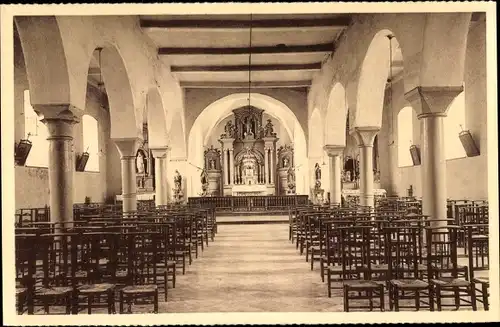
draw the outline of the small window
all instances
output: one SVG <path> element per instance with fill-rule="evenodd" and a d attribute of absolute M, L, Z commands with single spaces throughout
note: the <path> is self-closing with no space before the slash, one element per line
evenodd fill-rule
<path fill-rule="evenodd" d="M 444 118 L 444 141 L 446 160 L 461 158 L 466 157 L 466 154 L 462 144 L 459 138 L 459 134 L 465 127 L 465 92 L 463 92 L 455 98 L 447 112 L 447 117 Z"/>
<path fill-rule="evenodd" d="M 413 108 L 408 106 L 404 108 L 399 112 L 397 120 L 398 128 L 398 167 L 412 166 L 413 163 L 409 148 L 413 143 Z"/>
<path fill-rule="evenodd" d="M 26 161 L 26 166 L 39 167 L 48 167 L 49 151 L 48 130 L 46 125 L 40 121 L 44 117 L 39 117 L 35 112 L 31 104 L 29 90 L 24 90 L 24 106 L 25 128 L 25 138 L 29 139 L 32 143 L 32 147 Z"/>
<path fill-rule="evenodd" d="M 85 167 L 85 171 L 99 172 L 99 154 L 98 131 L 98 124 L 97 120 L 93 117 L 89 115 L 85 115 L 82 117 L 83 131 L 83 143 L 84 151 L 89 152 L 89 158 Z"/>

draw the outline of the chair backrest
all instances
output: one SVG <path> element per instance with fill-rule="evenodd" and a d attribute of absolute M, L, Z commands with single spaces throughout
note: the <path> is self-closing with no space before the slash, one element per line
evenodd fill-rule
<path fill-rule="evenodd" d="M 390 278 L 418 278 L 418 265 L 422 263 L 422 238 L 421 236 L 423 228 L 417 225 L 415 226 L 401 225 L 403 226 L 393 226 L 385 228 L 386 259 L 388 260 L 389 268 L 389 274 Z"/>
<path fill-rule="evenodd" d="M 457 232 L 460 228 L 457 226 L 453 226 L 449 225 L 444 227 L 426 227 L 426 243 L 427 253 L 426 258 L 428 269 L 428 274 L 429 278 L 434 278 L 439 276 L 443 271 L 455 278 L 458 276 L 458 269 L 457 261 L 458 263 L 457 249 L 458 245 L 457 240 Z"/>
<path fill-rule="evenodd" d="M 359 269 L 364 268 L 371 269 L 371 264 L 368 259 L 368 255 L 370 244 L 370 232 L 371 226 L 347 226 L 345 227 L 339 227 L 340 233 L 340 250 L 342 270 L 342 278 L 343 280 L 356 278 Z"/>

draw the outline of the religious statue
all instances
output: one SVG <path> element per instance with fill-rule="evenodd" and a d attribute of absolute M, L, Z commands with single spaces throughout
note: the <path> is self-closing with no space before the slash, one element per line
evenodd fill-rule
<path fill-rule="evenodd" d="M 288 167 L 288 158 L 284 157 L 286 158 L 283 158 L 283 166 L 284 168 Z"/>
<path fill-rule="evenodd" d="M 245 124 L 245 129 L 244 138 L 246 139 L 250 139 L 254 138 L 254 134 L 252 130 L 252 125 L 251 120 L 247 120 Z"/>
<path fill-rule="evenodd" d="M 209 167 L 211 170 L 215 170 L 216 168 L 216 164 L 214 159 L 210 159 L 209 163 Z"/>
<path fill-rule="evenodd" d="M 175 170 L 174 181 L 174 189 L 176 190 L 180 190 L 183 188 L 181 187 L 182 181 L 182 177 L 178 171 L 179 170 Z"/>
<path fill-rule="evenodd" d="M 287 174 L 287 181 L 288 193 L 290 194 L 294 194 L 295 192 L 295 170 L 291 165 L 288 169 Z"/>
<path fill-rule="evenodd" d="M 321 169 L 318 163 L 316 163 L 315 166 L 315 186 L 318 190 L 321 186 Z"/>
<path fill-rule="evenodd" d="M 258 136 L 260 137 L 258 138 L 263 138 L 265 135 L 265 131 L 264 127 L 260 126 Z"/>
<path fill-rule="evenodd" d="M 183 197 L 182 184 L 182 177 L 178 171 L 179 170 L 175 170 L 174 179 L 174 184 L 173 193 L 174 203 L 178 203 L 177 204 L 181 202 Z"/>
<path fill-rule="evenodd" d="M 224 132 L 223 137 L 228 138 L 234 138 L 235 136 L 235 126 L 233 125 L 231 120 L 229 120 L 226 124 L 224 128 Z"/>
<path fill-rule="evenodd" d="M 200 176 L 202 187 L 202 192 L 201 196 L 206 196 L 208 191 L 208 185 L 209 185 L 208 181 L 208 177 L 207 173 L 205 169 L 203 169 Z"/>
<path fill-rule="evenodd" d="M 270 118 L 269 120 L 268 118 L 265 128 L 265 137 L 271 137 L 275 136 L 273 125 Z"/>
<path fill-rule="evenodd" d="M 138 151 L 136 158 L 136 165 L 137 173 L 142 174 L 146 173 L 145 172 L 145 158 L 141 151 Z"/>

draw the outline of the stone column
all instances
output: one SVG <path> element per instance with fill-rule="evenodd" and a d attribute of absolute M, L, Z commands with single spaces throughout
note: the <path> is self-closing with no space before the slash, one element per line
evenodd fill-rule
<path fill-rule="evenodd" d="M 163 147 L 159 148 L 151 148 L 152 154 L 155 160 L 155 206 L 165 205 L 168 203 L 167 190 L 166 168 L 167 162 L 167 151 L 170 149 L 167 147 Z"/>
<path fill-rule="evenodd" d="M 115 144 L 117 147 L 121 157 L 122 192 L 123 204 L 123 212 L 132 212 L 137 210 L 136 175 L 136 157 L 138 138 L 125 138 L 123 139 L 114 139 Z"/>
<path fill-rule="evenodd" d="M 68 222 L 73 221 L 73 207 L 74 203 L 73 196 L 73 177 L 75 169 L 73 143 L 73 129 L 75 124 L 79 122 L 79 118 L 81 114 L 80 110 L 73 108 L 69 105 L 55 105 L 53 106 L 36 106 L 35 110 L 44 115 L 42 122 L 46 125 L 48 130 L 49 152 L 49 161 L 48 170 L 50 198 L 50 218 L 51 222 Z"/>
<path fill-rule="evenodd" d="M 270 150 L 270 183 L 273 184 L 275 180 L 275 166 L 274 159 L 275 155 L 274 150 L 272 147 Z"/>
<path fill-rule="evenodd" d="M 264 180 L 265 184 L 271 183 L 270 182 L 269 171 L 269 148 L 265 147 L 264 150 L 265 155 L 264 170 L 265 170 L 264 175 Z"/>
<path fill-rule="evenodd" d="M 384 167 L 384 169 L 387 169 L 389 177 L 389 188 L 387 191 L 387 195 L 392 196 L 398 196 L 397 183 L 398 158 L 397 157 L 397 148 L 394 142 L 390 145 L 388 145 L 388 155 L 389 163 L 388 167 Z M 408 151 L 407 148 L 406 151 Z"/>
<path fill-rule="evenodd" d="M 232 185 L 234 184 L 234 151 L 233 149 L 229 149 L 229 166 L 230 164 L 229 170 L 230 174 L 229 175 L 229 184 Z"/>
<path fill-rule="evenodd" d="M 324 149 L 327 153 L 329 158 L 330 180 L 330 201 L 331 205 L 337 204 L 341 204 L 341 199 L 342 185 L 341 174 L 342 166 L 340 158 L 344 150 L 344 146 L 332 145 L 325 145 Z"/>
<path fill-rule="evenodd" d="M 227 149 L 224 149 L 222 153 L 223 153 L 223 159 L 224 167 L 223 171 L 224 179 L 224 185 L 229 185 L 228 176 L 228 174 L 229 162 L 227 158 L 229 153 Z"/>
<path fill-rule="evenodd" d="M 431 219 L 447 219 L 446 171 L 446 162 L 444 142 L 444 131 L 443 120 L 450 105 L 453 101 L 463 90 L 462 86 L 456 87 L 418 87 L 406 93 L 405 96 L 417 113 L 419 118 L 422 122 L 421 142 L 422 146 L 422 210 L 424 215 L 429 215 Z M 446 225 L 446 222 L 434 222 L 434 226 Z"/>
<path fill-rule="evenodd" d="M 359 148 L 360 148 L 360 189 L 361 193 L 360 204 L 364 206 L 369 206 L 373 208 L 374 206 L 373 177 L 373 141 L 380 129 L 379 127 L 371 126 L 364 127 L 355 127 L 352 133 L 355 138 Z"/>

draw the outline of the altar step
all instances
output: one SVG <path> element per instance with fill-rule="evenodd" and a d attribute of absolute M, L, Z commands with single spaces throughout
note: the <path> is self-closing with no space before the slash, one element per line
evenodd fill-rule
<path fill-rule="evenodd" d="M 217 216 L 217 225 L 228 225 L 251 224 L 289 224 L 289 219 L 287 215 L 278 215 L 274 216 L 266 215 L 267 216 L 259 215 L 253 215 L 249 214 L 245 215 L 234 215 L 230 216 Z"/>

